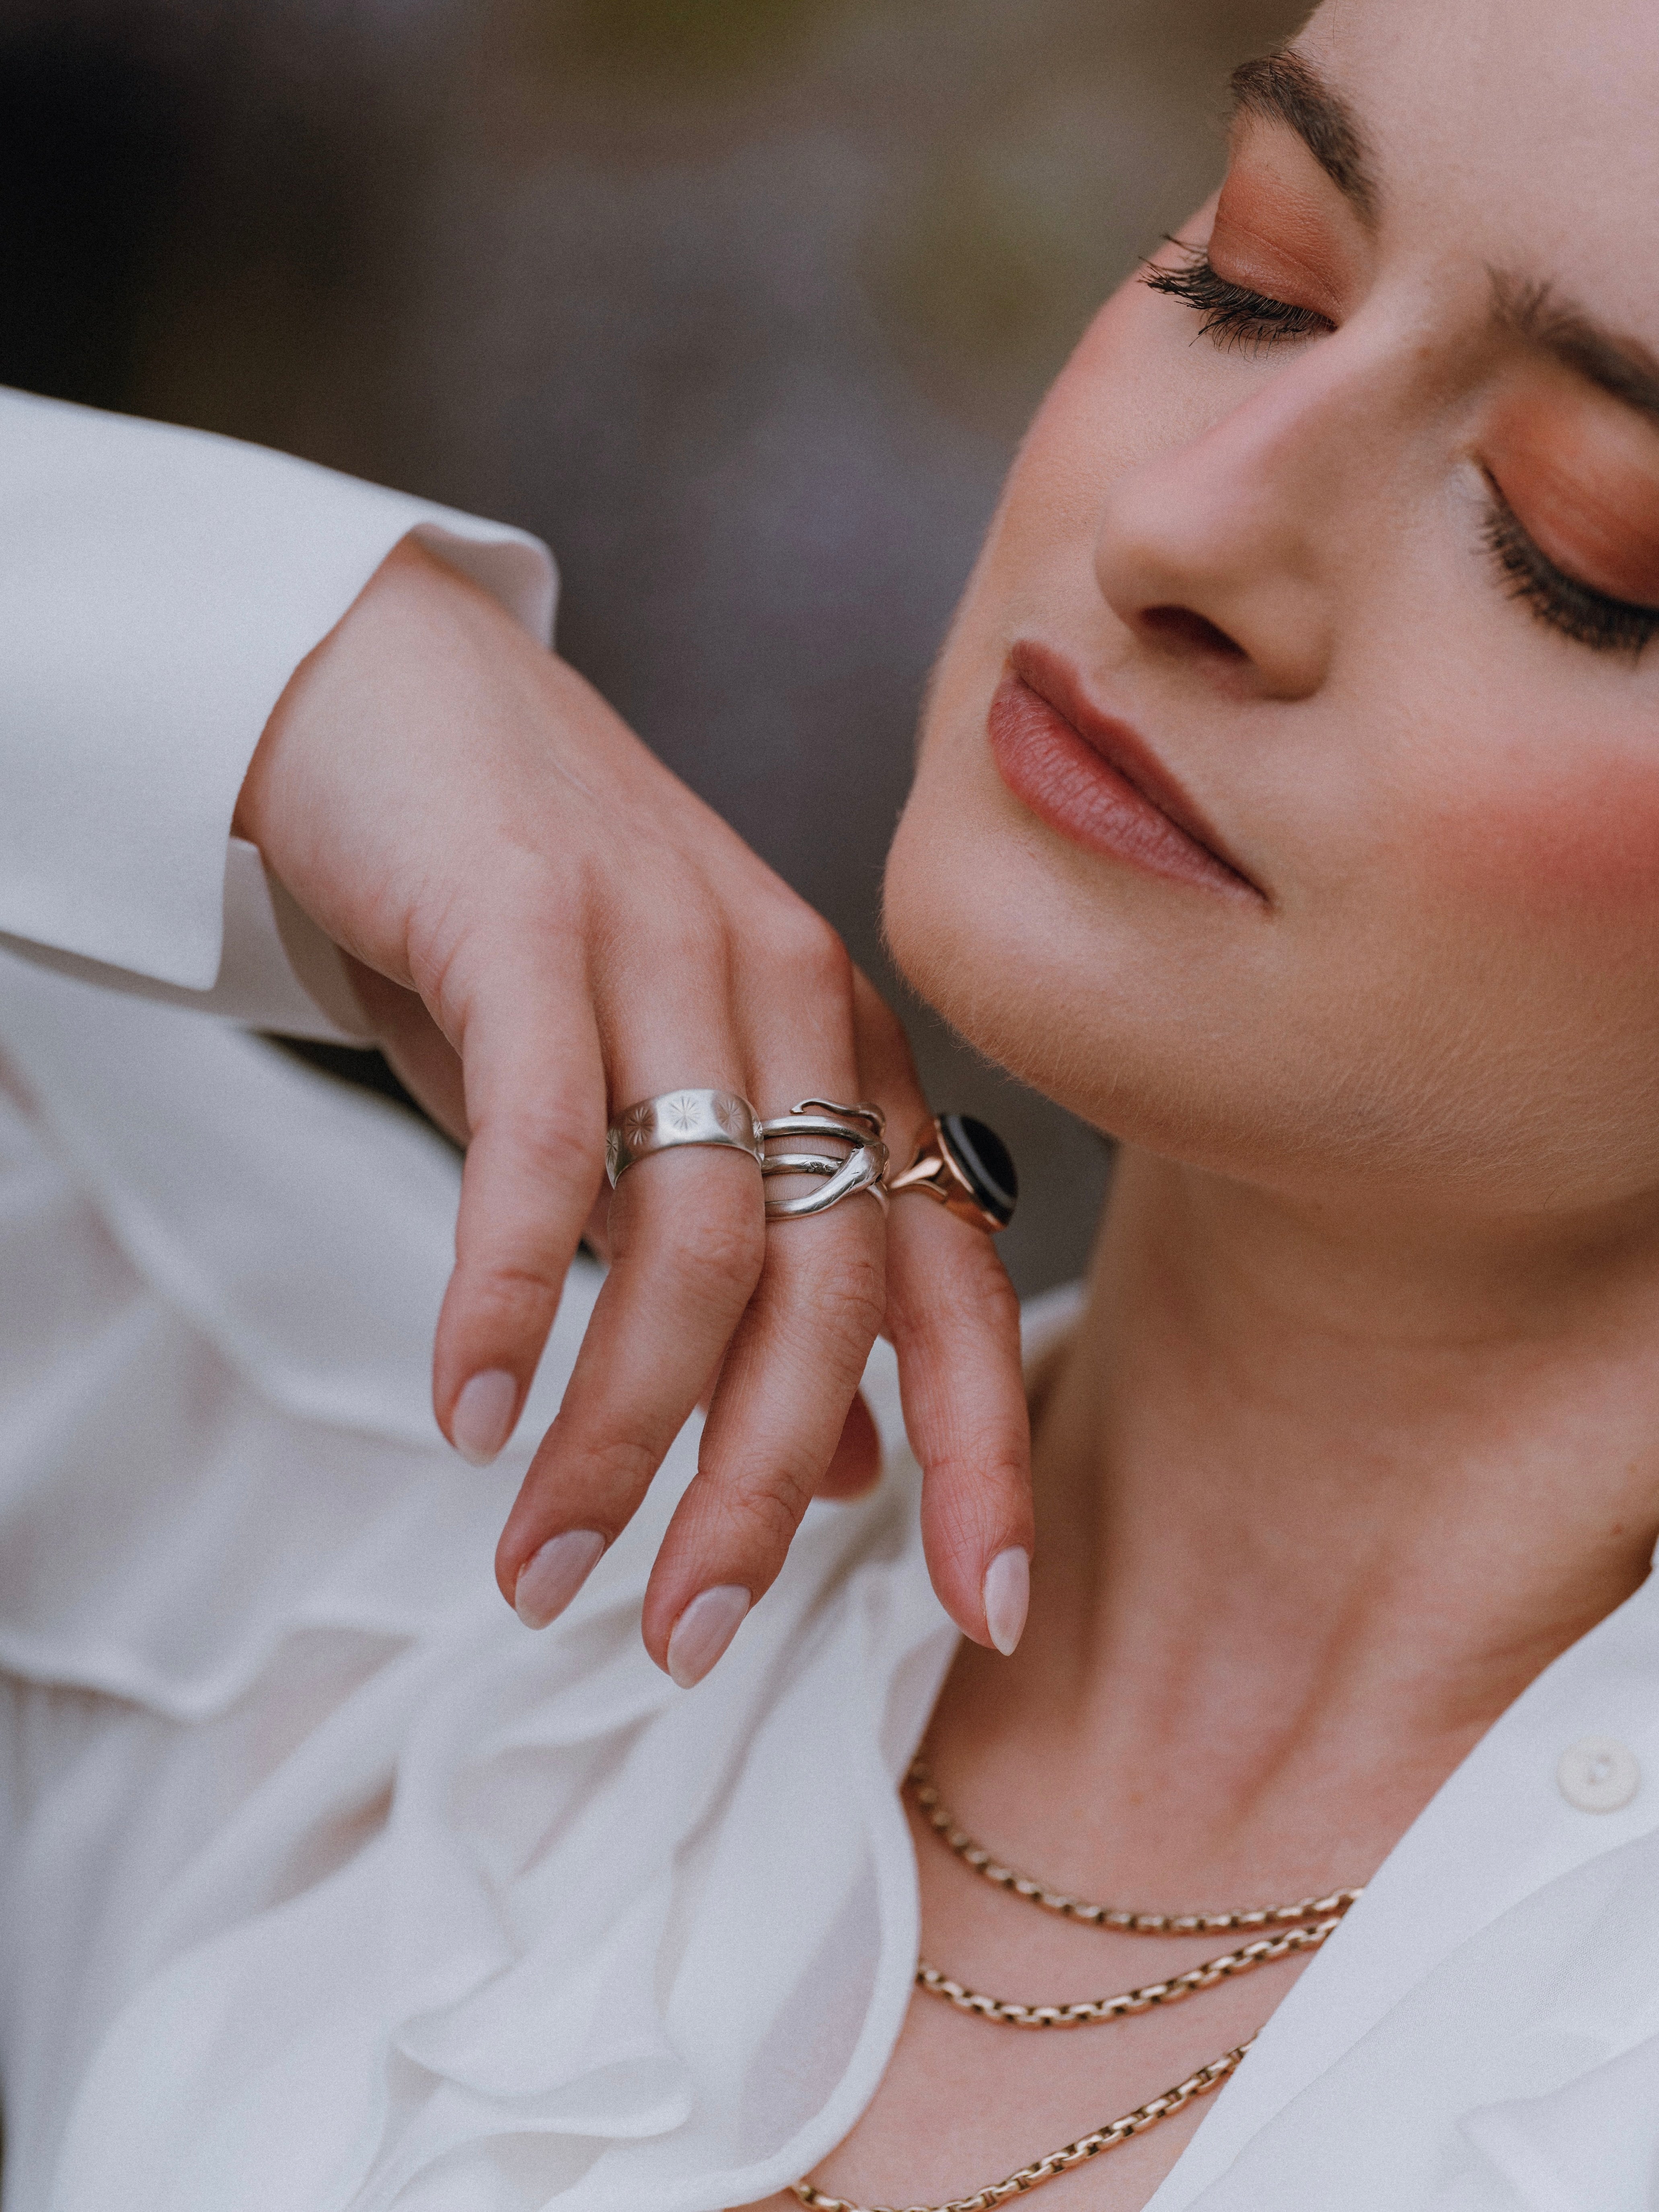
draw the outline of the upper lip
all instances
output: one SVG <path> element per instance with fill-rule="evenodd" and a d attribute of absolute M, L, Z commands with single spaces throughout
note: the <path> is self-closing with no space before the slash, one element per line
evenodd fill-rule
<path fill-rule="evenodd" d="M 1033 639 L 1016 641 L 1008 656 L 1011 670 L 1051 707 L 1104 762 L 1193 842 L 1258 896 L 1266 896 L 1226 847 L 1205 815 L 1139 732 L 1127 723 L 1103 711 L 1089 696 L 1079 673 L 1059 652 Z"/>

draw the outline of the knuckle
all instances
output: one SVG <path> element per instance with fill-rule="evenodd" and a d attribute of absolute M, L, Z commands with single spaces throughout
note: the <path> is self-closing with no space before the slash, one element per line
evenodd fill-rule
<path fill-rule="evenodd" d="M 678 1283 L 694 1283 L 704 1291 L 712 1286 L 747 1297 L 759 1279 L 764 1258 L 764 1219 L 759 1210 L 720 1208 L 711 1206 L 681 1209 L 663 1224 L 651 1249 L 651 1266 Z"/>
<path fill-rule="evenodd" d="M 988 1253 L 988 1264 L 981 1269 L 981 1279 L 974 1288 L 973 1306 L 981 1316 L 994 1323 L 1004 1324 L 1017 1334 L 1020 1321 L 1020 1304 L 1014 1285 L 995 1253 Z"/>
<path fill-rule="evenodd" d="M 573 859 L 568 849 L 550 853 L 538 842 L 544 832 L 539 823 L 520 822 L 511 842 L 495 848 L 495 866 L 489 880 L 479 883 L 479 895 L 485 903 L 483 936 L 489 950 L 527 939 L 559 942 L 580 920 L 586 889 L 586 858 Z"/>
<path fill-rule="evenodd" d="M 927 1516 L 930 1555 L 940 1551 L 967 1559 L 981 1553 L 988 1542 L 1024 1541 L 1029 1549 L 1034 1540 L 1030 1516 L 1022 1501 L 1005 1486 L 985 1484 L 978 1476 L 928 1467 L 926 1476 L 933 1489 Z"/>
<path fill-rule="evenodd" d="M 840 1255 L 813 1283 L 811 1300 L 815 1328 L 867 1347 L 881 1325 L 886 1305 L 884 1270 L 879 1255 L 859 1253 Z"/>
<path fill-rule="evenodd" d="M 856 1385 L 885 1313 L 883 1267 L 878 1255 L 872 1259 L 853 1256 L 826 1260 L 809 1273 L 793 1274 L 787 1285 L 769 1291 L 757 1342 L 766 1357 L 778 1357 L 787 1368 L 817 1375 L 835 1388 L 849 1391 Z"/>
<path fill-rule="evenodd" d="M 624 1519 L 654 1477 L 661 1455 L 655 1440 L 646 1437 L 617 1434 L 586 1441 L 579 1454 L 580 1465 L 569 1469 L 562 1490 L 575 1486 L 599 1505 L 602 1501 L 613 1512 L 620 1509 Z"/>
<path fill-rule="evenodd" d="M 937 1485 L 943 1510 L 969 1511 L 985 1499 L 1024 1496 L 1029 1487 L 1029 1466 L 1018 1441 L 999 1423 L 971 1420 L 959 1424 L 929 1446 L 926 1460 L 927 1472 Z"/>
<path fill-rule="evenodd" d="M 854 970 L 851 957 L 838 933 L 823 918 L 802 902 L 795 902 L 788 914 L 772 925 L 769 945 L 797 983 L 819 992 L 835 992 L 851 1003 Z"/>
<path fill-rule="evenodd" d="M 723 948 L 728 933 L 726 914 L 708 878 L 672 851 L 658 850 L 635 876 L 636 884 L 649 887 L 643 897 L 635 896 L 627 922 L 628 939 L 637 965 L 659 972 L 665 963 L 684 963 L 688 953 Z"/>
<path fill-rule="evenodd" d="M 772 1463 L 763 1474 L 737 1474 L 715 1481 L 714 1502 L 731 1548 L 775 1564 L 786 1553 L 812 1494 L 812 1482 L 803 1468 Z"/>
<path fill-rule="evenodd" d="M 418 904 L 407 927 L 405 951 L 411 981 L 422 1000 L 452 1037 L 459 1032 L 471 997 L 470 958 L 471 937 L 458 896 L 452 890 L 448 895 L 429 897 Z"/>
<path fill-rule="evenodd" d="M 975 1242 L 960 1255 L 960 1265 L 895 1267 L 890 1270 L 888 1313 L 897 1335 L 983 1346 L 988 1336 L 1017 1342 L 1021 1312 L 1016 1291 L 998 1255 L 977 1230 L 965 1231 Z"/>
<path fill-rule="evenodd" d="M 908 1068 L 909 1055 L 908 1039 L 901 1020 L 884 1000 L 872 989 L 859 994 L 858 1019 L 871 1044 L 888 1057 Z"/>
<path fill-rule="evenodd" d="M 532 1260 L 501 1259 L 471 1265 L 458 1272 L 457 1293 L 465 1298 L 476 1328 L 489 1335 L 502 1331 L 510 1333 L 530 1325 L 543 1323 L 562 1294 L 564 1269 Z"/>
<path fill-rule="evenodd" d="M 556 1104 L 534 1110 L 498 1109 L 474 1127 L 473 1147 L 483 1139 L 498 1174 L 509 1166 L 515 1176 L 523 1176 L 533 1188 L 561 1191 L 595 1185 L 604 1164 L 604 1138 L 592 1115 L 585 1110 Z"/>
<path fill-rule="evenodd" d="M 571 1494 L 628 1500 L 627 1511 L 652 1480 L 678 1426 L 671 1411 L 639 1392 L 593 1394 L 590 1389 L 566 1398 L 532 1465 L 532 1480 L 565 1502 Z"/>

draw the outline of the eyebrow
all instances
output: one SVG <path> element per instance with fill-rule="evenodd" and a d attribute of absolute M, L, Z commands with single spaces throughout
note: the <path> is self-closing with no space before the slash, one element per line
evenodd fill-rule
<path fill-rule="evenodd" d="M 1379 202 L 1364 136 L 1352 109 L 1304 56 L 1291 49 L 1247 61 L 1233 70 L 1230 82 L 1234 118 L 1248 114 L 1279 123 L 1293 131 L 1369 227 L 1376 223 Z"/>
<path fill-rule="evenodd" d="M 1493 323 L 1497 328 L 1551 356 L 1564 366 L 1623 403 L 1659 422 L 1659 360 L 1641 341 L 1613 333 L 1575 305 L 1558 300 L 1549 283 L 1528 283 L 1496 269 L 1491 271 Z"/>
<path fill-rule="evenodd" d="M 1369 227 L 1376 224 L 1380 201 L 1364 136 L 1351 107 L 1304 55 L 1291 48 L 1247 61 L 1234 70 L 1230 81 L 1234 118 L 1249 115 L 1279 123 L 1296 134 Z M 1617 399 L 1659 423 L 1659 356 L 1640 341 L 1613 331 L 1580 307 L 1559 297 L 1552 283 L 1520 279 L 1504 270 L 1491 270 L 1493 326 L 1545 354 Z"/>

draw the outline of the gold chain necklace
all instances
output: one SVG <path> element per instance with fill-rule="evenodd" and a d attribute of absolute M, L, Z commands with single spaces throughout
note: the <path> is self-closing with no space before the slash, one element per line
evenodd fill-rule
<path fill-rule="evenodd" d="M 987 1881 L 1054 1915 L 1114 1932 L 1162 1936 L 1218 1933 L 1297 1924 L 1343 1915 L 1364 1892 L 1358 1887 L 1289 1904 L 1212 1913 L 1149 1913 L 1088 1901 L 1049 1888 L 1046 1884 L 1001 1864 L 962 1826 L 941 1799 L 926 1760 L 918 1755 L 908 1770 L 906 1784 L 930 1827 L 964 1863 Z"/>
<path fill-rule="evenodd" d="M 940 1797 L 925 1760 L 918 1755 L 907 1775 L 907 1785 L 931 1828 L 966 1865 L 993 1884 L 1051 1913 L 1118 1933 L 1176 1935 L 1273 1928 L 1280 1930 L 1178 1975 L 1115 1996 L 1060 2006 L 1028 2006 L 971 1991 L 923 1961 L 917 1966 L 916 1985 L 962 2009 L 1002 2024 L 1027 2027 L 1070 2027 L 1114 2021 L 1178 2000 L 1264 1963 L 1322 1945 L 1363 1892 L 1357 1887 L 1289 1905 L 1203 1914 L 1147 1913 L 1081 1900 L 1003 1865 L 961 1826 Z M 1252 2037 L 1133 2111 L 970 2194 L 939 2205 L 903 2208 L 903 2212 L 987 2212 L 1145 2131 L 1213 2088 L 1232 2074 L 1250 2046 Z M 791 2193 L 812 2212 L 896 2212 L 895 2208 L 866 2207 L 823 2192 L 805 2179 L 791 2185 Z"/>
<path fill-rule="evenodd" d="M 925 1961 L 918 1962 L 916 1985 L 963 2011 L 1004 2024 L 1029 2028 L 1067 2027 L 1113 2021 L 1166 2005 L 1255 1968 L 1297 1953 L 1319 1948 L 1341 1923 L 1339 1917 L 1331 1917 L 1306 1929 L 1294 1929 L 1204 1962 L 1181 1975 L 1109 1996 L 1060 2005 L 1030 2006 L 969 1990 Z"/>
<path fill-rule="evenodd" d="M 1250 2047 L 1250 2039 L 1141 2106 L 970 2195 L 936 2205 L 904 2208 L 902 2212 L 986 2212 L 1097 2156 L 1182 2110 L 1187 2104 L 1216 2087 L 1233 2071 Z M 808 2181 L 792 2184 L 792 2194 L 815 2212 L 896 2212 L 894 2208 L 866 2207 L 819 2191 Z"/>

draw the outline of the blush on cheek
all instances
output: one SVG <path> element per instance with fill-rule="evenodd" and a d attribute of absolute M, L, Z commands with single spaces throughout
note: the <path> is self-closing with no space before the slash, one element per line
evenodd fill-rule
<path fill-rule="evenodd" d="M 1479 790 L 1461 793 L 1434 808 L 1416 843 L 1425 870 L 1445 887 L 1450 903 L 1486 909 L 1488 917 L 1584 933 L 1610 964 L 1632 953 L 1659 977 L 1659 727 L 1620 752 L 1565 725 L 1550 762 L 1509 757 L 1509 775 L 1490 774 Z"/>

